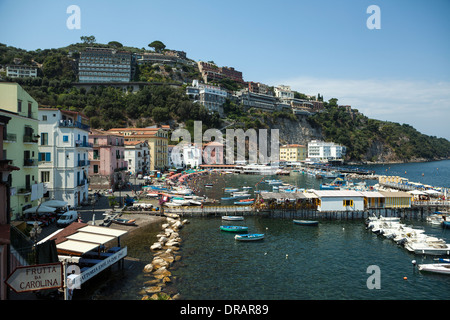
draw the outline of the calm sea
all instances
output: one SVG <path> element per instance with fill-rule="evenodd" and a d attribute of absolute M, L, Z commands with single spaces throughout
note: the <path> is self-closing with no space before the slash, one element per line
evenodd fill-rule
<path fill-rule="evenodd" d="M 413 255 L 391 241 L 375 235 L 366 229 L 363 220 L 320 221 L 319 227 L 305 227 L 294 225 L 290 219 L 275 219 L 259 217 L 246 217 L 244 221 L 231 223 L 248 226 L 250 232 L 266 233 L 265 239 L 259 242 L 245 243 L 235 241 L 233 235 L 219 230 L 219 226 L 227 223 L 218 218 L 188 218 L 192 222 L 180 231 L 183 242 L 180 252 L 183 258 L 172 268 L 173 282 L 167 290 L 180 293 L 184 299 L 195 300 L 389 300 L 450 300 L 450 276 L 419 273 L 412 265 L 412 260 L 422 263 L 432 263 L 434 258 Z M 127 261 L 123 269 L 114 270 L 93 282 L 73 298 L 102 300 L 107 299 L 138 300 L 143 296 L 138 293 L 145 287 L 143 283 L 148 279 L 142 272 L 142 267 L 153 259 L 149 247 L 156 239 L 156 234 L 159 230 L 157 225 L 123 240 L 130 250 L 128 256 L 141 261 Z M 369 166 L 379 174 L 396 175 L 405 177 L 412 181 L 436 186 L 449 187 L 450 175 L 450 161 Z M 222 188 L 232 186 L 251 186 L 270 190 L 268 186 L 257 182 L 271 177 L 254 176 L 225 175 L 207 177 L 206 182 L 214 183 L 214 188 L 208 189 L 201 188 L 201 192 L 209 196 L 219 198 L 223 195 Z M 277 176 L 283 180 L 303 188 L 319 188 L 321 181 L 302 173 L 293 173 L 289 176 Z M 402 222 L 415 227 L 425 229 L 425 233 L 443 238 L 450 244 L 450 231 L 429 225 L 424 221 L 408 220 Z M 372 265 L 379 269 L 379 289 L 368 289 L 367 282 L 372 283 Z"/>

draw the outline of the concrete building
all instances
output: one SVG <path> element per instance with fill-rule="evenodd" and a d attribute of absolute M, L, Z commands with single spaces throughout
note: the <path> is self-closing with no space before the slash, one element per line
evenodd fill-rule
<path fill-rule="evenodd" d="M 45 196 L 50 199 L 61 200 L 66 201 L 69 206 L 76 207 L 80 205 L 88 200 L 88 175 L 90 163 L 89 158 L 89 151 L 92 150 L 92 144 L 88 142 L 90 129 L 89 124 L 89 119 L 81 113 L 70 111 L 66 111 L 53 108 L 39 108 L 39 133 L 40 137 L 39 150 L 39 176 L 40 182 L 46 183 L 48 192 Z"/>
<path fill-rule="evenodd" d="M 296 162 L 303 161 L 307 158 L 307 148 L 305 145 L 295 144 L 286 144 L 288 145 L 283 145 L 279 147 L 280 151 L 280 161 L 292 162 Z"/>
<path fill-rule="evenodd" d="M 187 142 L 183 143 L 183 142 L 175 146 L 171 147 L 169 162 L 173 168 L 199 168 L 202 163 L 202 149 L 199 145 Z"/>
<path fill-rule="evenodd" d="M 81 52 L 78 67 L 78 72 L 79 82 L 83 83 L 84 82 L 90 83 L 95 82 L 129 82 L 132 77 L 132 55 L 130 52 L 117 50 L 108 48 L 88 48 Z"/>
<path fill-rule="evenodd" d="M 198 61 L 198 67 L 201 74 L 202 74 L 202 78 L 205 83 L 217 81 L 227 78 L 240 83 L 244 83 L 242 72 L 238 71 L 231 67 L 219 67 L 213 63 L 201 61 Z"/>
<path fill-rule="evenodd" d="M 312 140 L 312 141 L 308 143 L 308 158 L 314 161 L 319 161 L 336 160 L 341 159 L 345 156 L 346 152 L 346 147 L 344 146 L 338 145 L 332 142 L 325 142 L 316 140 Z"/>
<path fill-rule="evenodd" d="M 217 112 L 221 115 L 223 115 L 223 105 L 228 97 L 229 95 L 227 91 L 222 89 L 219 87 L 199 83 L 198 80 L 193 80 L 192 86 L 188 86 L 186 89 L 186 93 L 191 100 L 195 102 L 199 103 L 206 107 L 209 111 L 213 112 Z"/>
<path fill-rule="evenodd" d="M 124 136 L 125 141 L 147 141 L 149 149 L 150 170 L 162 170 L 168 167 L 169 164 L 168 159 L 168 130 L 161 128 L 113 128 L 107 131 L 109 132 L 119 134 Z"/>
<path fill-rule="evenodd" d="M 90 162 L 89 171 L 90 185 L 91 189 L 111 189 L 115 190 L 125 185 L 128 180 L 128 166 L 124 154 L 125 148 L 123 136 L 109 133 L 99 130 L 91 129 L 89 136 L 89 143 L 92 144 L 92 150 L 89 150 L 89 158 Z"/>
<path fill-rule="evenodd" d="M 128 171 L 132 175 L 142 174 L 145 175 L 149 172 L 150 168 L 150 158 L 148 142 L 144 140 L 141 141 L 137 140 L 135 141 L 124 141 L 125 149 L 124 153 L 128 166 Z"/>
<path fill-rule="evenodd" d="M 269 94 L 265 94 L 250 92 L 247 88 L 234 93 L 238 103 L 243 105 L 246 110 L 251 108 L 255 108 L 267 111 L 274 111 L 279 109 L 278 102 L 277 98 Z"/>
<path fill-rule="evenodd" d="M 5 158 L 12 160 L 12 164 L 21 170 L 12 172 L 10 176 L 11 198 L 11 219 L 16 220 L 22 215 L 23 211 L 31 207 L 38 205 L 38 200 L 42 198 L 43 192 L 43 185 L 38 183 L 39 176 L 38 163 L 38 155 L 39 151 L 38 144 L 39 140 L 38 113 L 38 104 L 19 84 L 9 83 L 0 83 L 0 115 L 12 118 L 8 123 L 4 132 L 5 138 L 3 141 L 3 154 Z"/>
<path fill-rule="evenodd" d="M 16 78 L 37 77 L 37 67 L 17 64 L 19 65 L 7 65 L 6 68 L 6 75 L 7 77 Z"/>

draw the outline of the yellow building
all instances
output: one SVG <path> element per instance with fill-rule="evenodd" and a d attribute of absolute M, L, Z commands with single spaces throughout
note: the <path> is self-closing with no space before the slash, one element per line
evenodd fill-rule
<path fill-rule="evenodd" d="M 295 144 L 290 144 L 286 145 L 280 146 L 280 161 L 295 162 L 302 161 L 306 159 L 307 157 L 307 148 L 305 145 Z"/>
<path fill-rule="evenodd" d="M 3 143 L 4 157 L 13 161 L 13 165 L 21 169 L 18 171 L 13 171 L 10 176 L 11 192 L 11 220 L 17 220 L 22 214 L 25 209 L 38 205 L 38 200 L 42 198 L 44 190 L 44 185 L 39 183 L 38 156 L 39 151 L 38 146 L 39 137 L 38 132 L 38 103 L 17 83 L 4 82 L 0 84 L 0 114 L 12 117 L 6 127 L 5 137 Z"/>
<path fill-rule="evenodd" d="M 144 140 L 148 142 L 149 151 L 150 159 L 150 170 L 162 170 L 168 167 L 168 130 L 161 128 L 112 128 L 107 132 L 118 134 L 120 134 L 124 136 L 125 141 L 139 141 Z"/>

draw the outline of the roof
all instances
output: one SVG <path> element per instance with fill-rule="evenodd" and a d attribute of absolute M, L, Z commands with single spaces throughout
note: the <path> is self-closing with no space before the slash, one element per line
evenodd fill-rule
<path fill-rule="evenodd" d="M 281 148 L 285 148 L 300 147 L 306 147 L 305 145 L 295 144 L 286 144 L 288 145 L 283 145 L 279 147 Z"/>
<path fill-rule="evenodd" d="M 288 199 L 292 200 L 301 199 L 306 199 L 307 197 L 302 193 L 284 193 L 266 192 L 261 192 L 260 194 L 263 199 L 279 199 L 283 200 Z"/>
<path fill-rule="evenodd" d="M 390 191 L 378 191 L 385 197 L 394 197 L 401 198 L 399 197 L 406 198 L 411 198 L 412 196 L 410 193 L 401 191 L 394 191 L 396 192 Z"/>
<path fill-rule="evenodd" d="M 322 197 L 362 197 L 364 196 L 360 192 L 353 190 L 315 190 L 313 191 L 317 196 Z"/>

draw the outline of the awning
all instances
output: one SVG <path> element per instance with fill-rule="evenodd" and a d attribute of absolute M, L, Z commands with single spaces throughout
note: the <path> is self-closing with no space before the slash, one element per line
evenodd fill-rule
<path fill-rule="evenodd" d="M 63 207 L 67 205 L 68 203 L 66 201 L 58 200 L 50 200 L 43 203 L 42 204 L 43 206 L 59 208 L 59 207 Z"/>
<path fill-rule="evenodd" d="M 52 213 L 56 211 L 56 208 L 52 207 L 48 207 L 43 205 L 40 205 L 38 209 L 38 206 L 37 206 L 30 208 L 27 209 L 22 212 L 25 213 L 37 213 L 35 212 L 42 213 Z"/>

